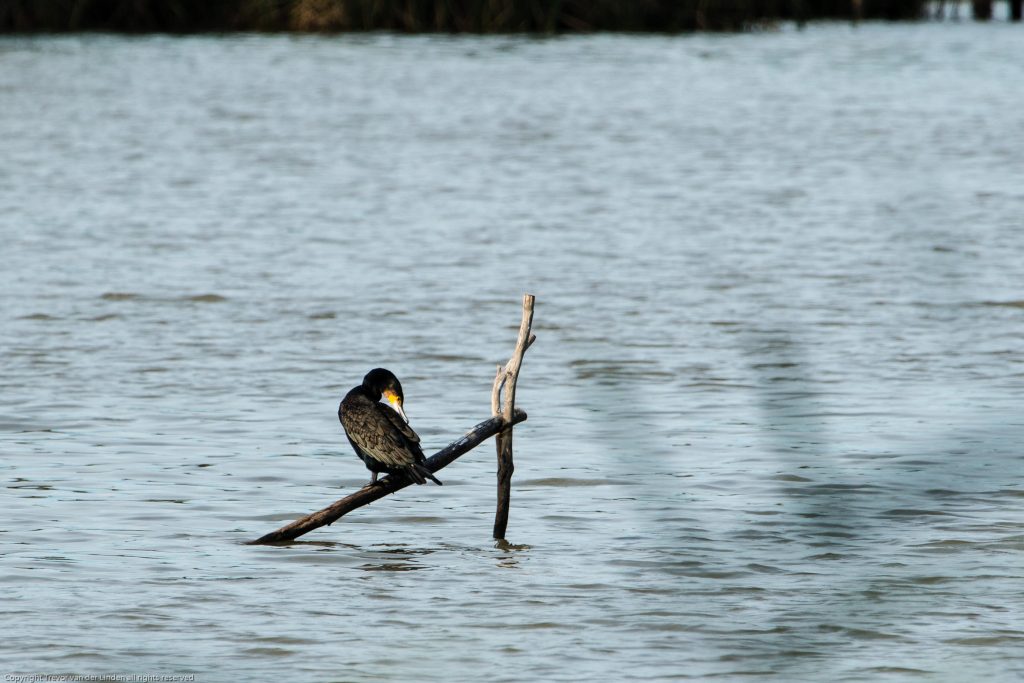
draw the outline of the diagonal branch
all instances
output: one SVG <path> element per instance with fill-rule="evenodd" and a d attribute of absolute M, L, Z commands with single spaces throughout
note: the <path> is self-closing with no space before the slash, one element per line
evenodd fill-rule
<path fill-rule="evenodd" d="M 412 482 L 403 475 L 389 475 L 380 480 L 375 486 L 368 485 L 317 512 L 312 513 L 258 539 L 247 543 L 251 545 L 272 543 L 292 540 L 319 527 L 330 524 L 349 512 L 409 486 Z M 476 425 L 464 436 L 433 455 L 425 461 L 426 467 L 432 472 L 436 472 L 445 467 L 487 439 L 502 431 L 506 427 L 505 419 L 500 416 L 495 416 Z M 527 413 L 517 409 L 512 417 L 511 425 L 527 420 Z"/>

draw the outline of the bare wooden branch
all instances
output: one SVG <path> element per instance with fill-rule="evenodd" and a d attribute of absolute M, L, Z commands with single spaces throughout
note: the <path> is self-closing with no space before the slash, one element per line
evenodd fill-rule
<path fill-rule="evenodd" d="M 491 404 L 492 410 L 492 415 L 497 415 L 501 414 L 501 403 L 500 399 L 502 386 L 505 386 L 506 380 L 510 372 L 510 367 L 512 360 L 511 358 L 504 366 L 497 364 L 497 373 L 492 388 Z M 536 341 L 536 334 L 530 334 L 525 346 L 523 353 Z M 522 358 L 520 354 L 519 360 L 521 365 Z"/>
<path fill-rule="evenodd" d="M 317 512 L 312 513 L 247 544 L 267 544 L 292 540 L 306 533 L 322 526 L 331 524 L 345 514 L 408 486 L 413 483 L 403 475 L 389 475 L 381 479 L 374 486 L 368 485 Z M 500 416 L 495 416 L 478 424 L 458 440 L 450 444 L 427 459 L 424 464 L 432 472 L 437 472 L 490 437 L 498 433 L 506 426 L 505 419 Z M 517 424 L 527 419 L 527 413 L 517 409 L 511 419 L 511 424 Z"/>
<path fill-rule="evenodd" d="M 500 407 L 505 426 L 496 438 L 496 444 L 498 467 L 497 503 L 493 535 L 494 539 L 505 539 L 510 504 L 511 478 L 514 471 L 512 444 L 513 423 L 511 418 L 515 410 L 514 405 L 516 385 L 523 358 L 526 351 L 536 338 L 531 332 L 535 297 L 530 294 L 523 294 L 523 312 L 515 351 L 503 370 L 504 378 L 499 370 L 492 393 L 492 410 L 497 411 L 497 396 L 500 392 L 499 378 L 504 387 L 504 405 Z"/>
<path fill-rule="evenodd" d="M 496 377 L 492 388 L 491 407 L 492 416 L 500 416 L 500 392 L 505 380 L 505 366 L 498 364 Z"/>

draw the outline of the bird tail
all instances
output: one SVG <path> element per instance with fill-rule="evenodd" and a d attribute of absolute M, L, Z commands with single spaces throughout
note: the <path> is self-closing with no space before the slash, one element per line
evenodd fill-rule
<path fill-rule="evenodd" d="M 425 483 L 425 478 L 430 480 L 439 486 L 443 485 L 426 466 L 421 463 L 415 463 L 410 469 L 414 472 L 413 476 L 417 481 L 418 484 Z"/>

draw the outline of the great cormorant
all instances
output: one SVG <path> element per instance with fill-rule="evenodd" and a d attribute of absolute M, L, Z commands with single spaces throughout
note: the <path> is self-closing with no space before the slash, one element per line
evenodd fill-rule
<path fill-rule="evenodd" d="M 404 474 L 417 484 L 424 484 L 428 478 L 438 485 L 442 484 L 424 464 L 425 458 L 419 444 L 420 438 L 409 425 L 403 407 L 404 396 L 401 384 L 392 372 L 378 367 L 364 377 L 362 384 L 349 391 L 339 406 L 338 415 L 350 443 L 372 474 L 370 485 L 376 484 L 378 473 Z M 380 402 L 382 395 L 389 404 Z"/>

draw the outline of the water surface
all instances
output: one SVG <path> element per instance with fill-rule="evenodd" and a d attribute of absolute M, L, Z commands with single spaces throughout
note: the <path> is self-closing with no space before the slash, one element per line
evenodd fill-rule
<path fill-rule="evenodd" d="M 643 680 L 1017 681 L 1024 674 L 1022 393 L 1024 92 L 1019 83 L 1019 26 L 960 24 L 829 26 L 742 36 L 507 38 L 394 37 L 8 37 L 0 40 L 0 472 L 4 488 L 0 671 L 26 673 L 196 673 L 200 682 L 288 676 L 312 681 Z M 372 367 L 385 364 L 403 379 L 410 418 L 432 453 L 487 416 L 493 367 L 513 350 L 522 291 L 537 294 L 536 343 L 525 359 L 517 400 L 531 418 L 516 430 L 516 472 L 508 546 L 491 541 L 495 462 L 489 442 L 441 472 L 445 486 L 408 489 L 282 547 L 242 544 L 361 486 L 369 477 L 342 437 L 336 403 Z"/>

